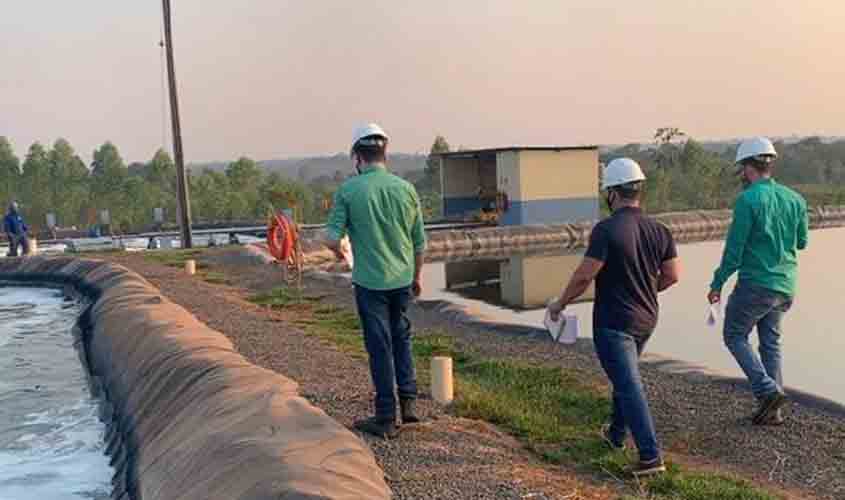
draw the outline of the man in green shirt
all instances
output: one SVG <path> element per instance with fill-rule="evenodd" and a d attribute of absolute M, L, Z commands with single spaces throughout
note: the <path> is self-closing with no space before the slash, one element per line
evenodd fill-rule
<path fill-rule="evenodd" d="M 358 175 L 347 180 L 337 191 L 328 223 L 328 246 L 342 259 L 340 240 L 348 234 L 352 248 L 354 265 L 352 275 L 358 312 L 364 334 L 364 341 L 368 352 L 371 375 L 376 392 L 374 417 L 356 423 L 355 427 L 363 432 L 386 438 L 397 435 L 396 418 L 396 392 L 398 392 L 402 424 L 419 422 L 414 406 L 417 395 L 417 385 L 411 350 L 411 326 L 406 314 L 411 298 L 421 293 L 421 271 L 426 241 L 420 204 L 416 190 L 410 183 L 388 172 L 385 164 L 388 136 L 378 125 L 368 124 L 356 130 L 353 138 L 352 155 Z"/>
<path fill-rule="evenodd" d="M 716 270 L 708 297 L 711 304 L 721 302 L 721 291 L 725 283 L 734 272 L 739 272 L 738 282 L 725 309 L 724 342 L 751 383 L 751 389 L 760 404 L 751 418 L 755 425 L 776 425 L 784 422 L 779 410 L 786 402 L 782 380 L 780 339 L 782 318 L 791 307 L 796 290 L 798 250 L 803 250 L 808 245 L 808 221 L 806 201 L 796 192 L 777 183 L 772 177 L 773 164 L 777 154 L 773 144 L 767 138 L 755 138 L 740 143 L 735 161 L 740 168 L 744 191 L 737 200 L 720 267 Z M 748 340 L 751 331 L 756 325 L 759 339 L 759 358 L 753 351 Z"/>

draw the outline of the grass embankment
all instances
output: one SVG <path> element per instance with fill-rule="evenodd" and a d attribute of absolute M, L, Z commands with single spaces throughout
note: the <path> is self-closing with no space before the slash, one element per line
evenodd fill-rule
<path fill-rule="evenodd" d="M 170 267 L 180 268 L 184 268 L 185 261 L 192 259 L 196 261 L 196 275 L 203 280 L 209 283 L 216 284 L 230 284 L 224 274 L 220 272 L 211 270 L 210 267 L 199 259 L 206 250 L 200 249 L 186 249 L 184 250 L 161 250 L 146 252 L 142 253 L 145 259 Z"/>
<path fill-rule="evenodd" d="M 603 391 L 566 373 L 558 367 L 538 366 L 507 360 L 484 358 L 457 344 L 454 338 L 442 332 L 426 331 L 415 334 L 413 349 L 420 382 L 425 384 L 428 379 L 428 368 L 433 355 L 452 356 L 455 374 L 456 396 L 452 411 L 459 416 L 483 420 L 499 426 L 520 439 L 546 462 L 572 464 L 588 473 L 621 481 L 624 476 L 623 468 L 635 455 L 608 449 L 600 437 L 600 426 L 607 421 L 610 411 L 610 403 Z M 773 500 L 778 498 L 741 479 L 719 474 L 691 472 L 676 464 L 669 464 L 669 471 L 661 477 L 637 483 L 627 482 L 635 493 L 624 498 L 628 500 Z M 278 309 L 296 309 L 295 323 L 309 334 L 314 335 L 357 357 L 366 357 L 359 320 L 353 312 L 321 303 L 322 297 L 301 295 L 288 289 L 278 288 L 269 293 L 252 297 L 254 303 Z"/>

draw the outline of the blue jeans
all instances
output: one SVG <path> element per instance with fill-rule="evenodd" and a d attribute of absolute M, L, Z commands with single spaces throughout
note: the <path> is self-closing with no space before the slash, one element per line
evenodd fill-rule
<path fill-rule="evenodd" d="M 21 250 L 20 255 L 28 255 L 30 252 L 30 246 L 27 234 L 18 234 L 6 233 L 9 241 L 9 251 L 7 256 L 12 257 L 18 257 L 19 253 L 18 249 L 20 246 Z"/>
<path fill-rule="evenodd" d="M 613 389 L 613 407 L 609 437 L 616 444 L 623 443 L 629 429 L 633 436 L 642 461 L 651 461 L 660 457 L 660 451 L 656 436 L 655 428 L 641 378 L 638 363 L 648 338 L 635 336 L 619 331 L 607 329 L 597 329 L 593 336 L 595 349 L 601 365 L 611 382 Z"/>
<path fill-rule="evenodd" d="M 411 325 L 407 315 L 407 309 L 413 295 L 410 287 L 384 291 L 367 289 L 356 285 L 355 290 L 356 303 L 364 334 L 365 345 L 369 355 L 369 362 L 371 374 L 376 393 L 375 404 L 375 415 L 381 418 L 393 418 L 396 413 L 396 388 L 400 399 L 415 399 L 417 395 L 417 386 L 411 346 Z"/>
<path fill-rule="evenodd" d="M 726 308 L 724 330 L 724 342 L 750 382 L 752 391 L 756 398 L 762 399 L 778 391 L 782 391 L 781 326 L 782 318 L 792 305 L 792 297 L 758 286 L 740 283 L 731 294 Z M 748 339 L 751 332 L 756 325 L 759 341 L 759 357 L 752 349 Z"/>

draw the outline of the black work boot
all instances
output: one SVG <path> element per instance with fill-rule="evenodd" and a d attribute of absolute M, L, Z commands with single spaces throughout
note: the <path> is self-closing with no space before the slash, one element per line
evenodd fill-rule
<path fill-rule="evenodd" d="M 399 432 L 395 421 L 395 417 L 385 417 L 377 416 L 355 422 L 354 428 L 362 432 L 376 436 L 385 439 L 391 439 L 397 436 Z"/>
<path fill-rule="evenodd" d="M 402 422 L 404 424 L 412 424 L 420 422 L 420 418 L 417 416 L 415 408 L 415 399 L 400 399 L 400 406 Z"/>

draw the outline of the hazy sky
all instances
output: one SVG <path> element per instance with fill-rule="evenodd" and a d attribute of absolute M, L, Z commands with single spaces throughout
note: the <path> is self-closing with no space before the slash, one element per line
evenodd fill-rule
<path fill-rule="evenodd" d="M 435 134 L 443 134 L 454 146 L 499 146 L 513 144 L 604 144 L 647 140 L 656 127 L 675 125 L 702 139 L 762 134 L 845 134 L 845 2 L 826 0 L 649 0 L 633 1 L 611 0 L 466 0 L 390 1 L 174 0 L 176 59 L 187 161 L 226 159 L 245 154 L 259 159 L 347 151 L 352 128 L 360 122 L 378 120 L 392 136 L 394 151 L 427 151 Z M 108 139 L 116 143 L 127 160 L 147 160 L 162 141 L 160 41 L 160 0 L 31 0 L 3 3 L 0 16 L 0 134 L 10 137 L 21 156 L 33 140 L 49 143 L 63 135 L 88 160 L 94 147 Z"/>

